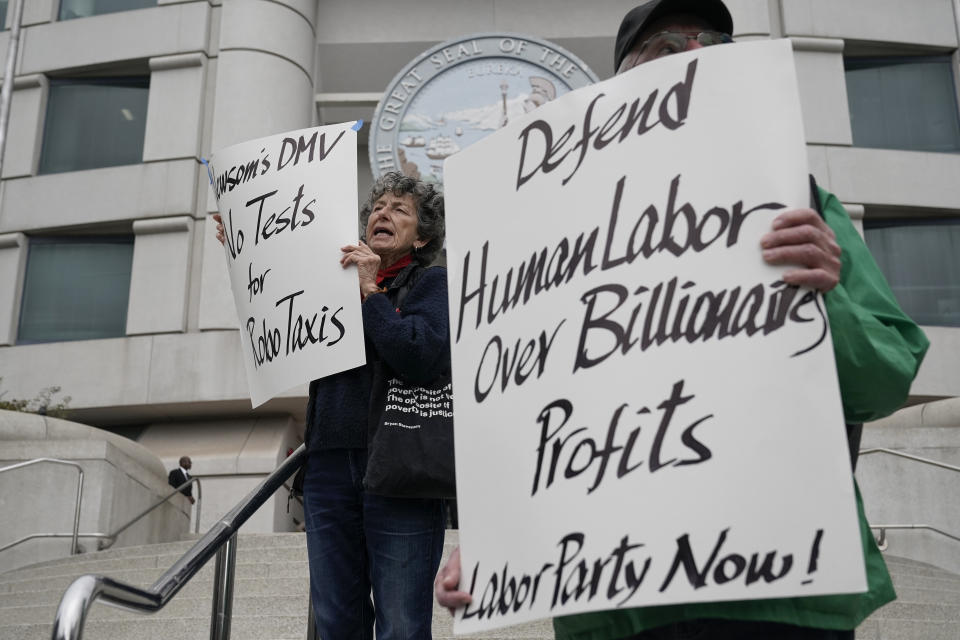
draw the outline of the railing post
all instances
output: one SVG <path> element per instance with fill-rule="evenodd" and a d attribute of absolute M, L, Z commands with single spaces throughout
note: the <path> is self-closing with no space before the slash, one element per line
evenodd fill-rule
<path fill-rule="evenodd" d="M 4 78 L 2 89 L 0 93 L 0 171 L 2 171 L 4 153 L 6 144 L 12 98 L 12 94 L 15 77 L 15 71 L 19 49 L 18 46 L 20 35 L 24 0 L 13 0 L 12 7 L 12 18 Z M 4 26 L 0 24 L 0 31 Z"/>
<path fill-rule="evenodd" d="M 199 535 L 201 515 L 202 499 L 202 490 L 200 480 L 199 478 L 192 478 L 197 489 L 196 510 L 195 515 L 196 519 L 195 526 L 195 534 Z"/>
<path fill-rule="evenodd" d="M 75 504 L 73 525 L 71 538 L 70 555 L 76 555 L 79 551 L 78 539 L 79 535 L 79 525 L 83 490 L 84 474 L 82 466 L 75 462 L 51 458 L 37 458 L 28 461 L 7 466 L 0 468 L 0 474 L 11 471 L 42 463 L 60 464 L 76 468 L 78 472 L 78 483 Z M 28 536 L 3 547 L 0 550 L 3 551 L 25 541 L 33 538 L 33 536 Z M 42 533 L 42 537 L 57 537 Z"/>
<path fill-rule="evenodd" d="M 213 600 L 210 635 L 210 640 L 229 640 L 230 636 L 235 570 L 237 535 L 235 532 L 229 539 L 217 552 L 215 567 Z"/>
<path fill-rule="evenodd" d="M 79 475 L 75 506 L 74 520 L 73 524 L 71 550 L 71 555 L 77 555 L 79 552 L 78 538 L 79 532 L 80 510 L 82 498 L 84 475 L 82 467 L 78 467 Z"/>

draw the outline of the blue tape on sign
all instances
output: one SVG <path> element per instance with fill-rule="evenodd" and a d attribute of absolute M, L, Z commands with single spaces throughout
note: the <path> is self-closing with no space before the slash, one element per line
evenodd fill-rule
<path fill-rule="evenodd" d="M 356 123 L 350 128 L 355 131 L 359 131 L 362 127 L 364 123 L 365 122 L 361 119 L 360 119 L 356 121 Z"/>
<path fill-rule="evenodd" d="M 205 165 L 210 183 L 212 186 L 214 183 L 213 174 L 208 162 L 205 158 L 201 157 L 201 162 Z"/>

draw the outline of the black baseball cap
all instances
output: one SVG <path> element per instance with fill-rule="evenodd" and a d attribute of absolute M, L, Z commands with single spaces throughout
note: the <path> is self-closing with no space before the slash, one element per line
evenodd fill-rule
<path fill-rule="evenodd" d="M 634 8 L 626 14 L 622 21 L 616 39 L 614 72 L 619 68 L 623 60 L 635 44 L 638 36 L 650 23 L 666 15 L 684 13 L 696 15 L 704 20 L 716 30 L 725 33 L 732 34 L 733 30 L 732 18 L 727 8 L 721 0 L 651 0 Z"/>

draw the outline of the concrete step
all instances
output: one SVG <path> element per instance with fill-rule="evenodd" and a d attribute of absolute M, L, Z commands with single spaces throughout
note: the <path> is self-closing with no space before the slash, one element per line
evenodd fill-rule
<path fill-rule="evenodd" d="M 113 571 L 140 568 L 169 568 L 193 546 L 194 541 L 148 546 L 141 546 L 115 550 L 108 550 L 44 562 L 0 574 L 0 585 L 10 582 L 30 578 L 87 573 L 107 574 Z M 239 540 L 237 555 L 237 565 L 281 561 L 305 561 L 307 556 L 304 534 L 281 534 L 273 540 L 261 535 L 254 541 Z M 275 541 L 279 544 L 268 544 Z"/>
<path fill-rule="evenodd" d="M 960 582 L 956 579 L 920 576 L 918 575 L 904 574 L 891 571 L 891 576 L 893 580 L 895 587 L 931 589 L 946 591 L 956 590 Z"/>
<path fill-rule="evenodd" d="M 943 602 L 948 603 L 960 601 L 960 588 L 952 589 L 912 588 L 897 586 L 896 591 L 898 597 L 898 601 L 905 602 Z"/>
<path fill-rule="evenodd" d="M 305 591 L 294 595 L 284 595 L 234 596 L 233 615 L 259 615 L 268 611 L 271 615 L 290 616 L 305 616 L 308 609 L 308 595 Z M 188 594 L 181 593 L 174 597 L 163 609 L 164 619 L 179 618 L 210 618 L 212 606 L 212 592 L 202 597 L 192 597 Z M 50 609 L 50 605 L 32 605 L 28 606 L 5 607 L 1 610 L 4 624 L 28 624 L 43 619 Z M 88 620 L 140 620 L 145 618 L 142 614 L 99 603 L 92 608 Z"/>
<path fill-rule="evenodd" d="M 74 575 L 79 572 L 84 573 L 109 574 L 115 571 L 138 569 L 161 569 L 161 573 L 170 567 L 182 557 L 184 553 L 167 553 L 160 555 L 143 555 L 113 558 L 88 558 L 78 555 L 76 563 L 38 567 L 31 571 L 26 572 L 21 569 L 0 576 L 0 584 L 25 578 L 53 577 L 63 575 Z M 307 552 L 305 547 L 281 547 L 271 548 L 237 550 L 237 566 L 279 562 L 307 562 Z"/>
<path fill-rule="evenodd" d="M 209 618 L 182 618 L 171 621 L 145 617 L 141 620 L 117 621 L 104 622 L 90 619 L 85 628 L 84 638 L 127 638 L 139 640 L 209 640 Z M 231 630 L 231 640 L 304 640 L 306 631 L 303 621 L 281 616 L 264 615 L 253 617 L 234 616 Z M 554 636 L 549 621 L 540 625 L 520 625 L 484 634 L 471 634 L 455 637 L 464 640 L 545 640 Z M 49 639 L 53 624 L 29 624 L 0 627 L 0 640 L 30 640 Z M 434 623 L 433 640 L 455 640 L 449 628 L 439 627 Z"/>
<path fill-rule="evenodd" d="M 0 578 L 0 640 L 45 640 L 50 637 L 54 614 L 66 587 L 78 576 L 88 573 L 104 575 L 142 587 L 149 586 L 196 543 L 189 541 L 115 549 L 46 562 L 3 574 Z M 232 637 L 236 639 L 304 638 L 309 594 L 305 538 L 303 534 L 240 535 L 238 542 L 232 625 Z M 209 638 L 214 563 L 212 559 L 159 613 L 144 615 L 99 603 L 92 606 L 85 628 L 84 637 L 123 640 L 187 638 Z"/>
<path fill-rule="evenodd" d="M 862 624 L 856 631 L 856 640 L 956 640 L 960 637 L 956 623 L 944 622 L 932 622 L 924 620 L 877 620 L 871 617 Z"/>
<path fill-rule="evenodd" d="M 939 567 L 920 562 L 905 560 L 901 558 L 893 557 L 885 557 L 888 568 L 891 574 L 919 576 L 960 581 L 960 579 L 957 575 Z"/>
<path fill-rule="evenodd" d="M 886 561 L 899 599 L 876 611 L 856 631 L 857 640 L 960 640 L 960 576 L 931 565 L 892 556 L 885 556 Z"/>
<path fill-rule="evenodd" d="M 307 593 L 309 586 L 309 576 L 294 578 L 257 578 L 239 579 L 235 581 L 235 596 L 269 596 L 303 592 Z M 4 607 L 58 604 L 66 587 L 58 589 L 48 589 L 40 591 L 26 591 L 0 594 L 0 621 Z M 182 596 L 211 599 L 213 587 L 212 574 L 204 577 L 201 573 L 188 583 L 174 599 Z"/>
<path fill-rule="evenodd" d="M 926 603 L 904 602 L 897 600 L 883 607 L 874 613 L 872 617 L 881 620 L 923 620 L 931 622 L 947 622 L 960 623 L 960 608 L 955 604 L 940 603 L 932 604 Z"/>
<path fill-rule="evenodd" d="M 45 562 L 0 575 L 0 640 L 45 640 L 50 637 L 53 615 L 65 589 L 79 574 L 96 573 L 144 587 L 149 586 L 195 543 L 190 541 L 116 549 Z M 239 536 L 232 627 L 233 639 L 302 639 L 305 635 L 309 584 L 304 534 L 255 534 Z M 888 556 L 888 565 L 900 598 L 875 613 L 857 630 L 857 640 L 960 640 L 960 576 L 927 564 Z M 142 615 L 97 603 L 90 611 L 84 637 L 122 640 L 208 639 L 213 586 L 213 564 L 212 560 L 158 614 Z M 551 620 L 546 620 L 463 637 L 478 640 L 543 640 L 553 637 Z M 434 609 L 434 639 L 452 640 L 452 619 L 446 610 Z M 457 532 L 450 532 L 445 548 L 445 557 L 455 545 Z"/>
<path fill-rule="evenodd" d="M 170 619 L 154 617 L 144 617 L 138 620 L 113 621 L 89 620 L 84 629 L 84 638 L 100 638 L 148 640 L 208 640 L 210 620 L 209 616 L 201 618 L 184 618 Z M 305 633 L 304 620 L 284 616 L 261 615 L 249 617 L 234 616 L 231 627 L 231 640 L 303 640 Z M 25 624 L 0 627 L 0 640 L 37 640 L 50 638 L 53 622 L 41 624 Z"/>
<path fill-rule="evenodd" d="M 0 578 L 0 640 L 39 640 L 49 638 L 54 614 L 65 589 L 78 576 L 88 572 L 106 575 L 139 586 L 149 586 L 194 543 L 189 541 L 109 550 L 72 558 L 50 561 L 3 574 Z M 309 584 L 304 536 L 300 534 L 239 536 L 232 630 L 233 638 L 303 638 L 305 634 Z M 84 635 L 89 638 L 137 639 L 208 638 L 213 586 L 213 563 L 209 562 L 160 612 L 148 616 L 97 603 L 90 611 Z M 466 637 L 471 638 L 514 640 L 541 640 L 552 637 L 552 623 L 544 621 Z M 452 619 L 447 611 L 439 608 L 434 612 L 434 637 L 438 640 L 452 639 Z M 446 556 L 456 544 L 455 531 L 445 546 Z"/>
<path fill-rule="evenodd" d="M 290 561 L 270 563 L 237 563 L 235 575 L 237 579 L 268 578 L 306 578 L 308 574 L 306 559 L 299 561 Z M 65 590 L 76 577 L 93 572 L 89 571 L 79 571 L 73 574 L 65 573 L 60 575 L 25 579 L 0 585 L 0 597 L 6 593 L 55 589 Z M 95 572 L 139 587 L 149 587 L 165 572 L 168 566 L 149 569 L 140 568 Z M 214 560 L 212 559 L 198 573 L 194 580 L 211 581 L 213 572 Z"/>

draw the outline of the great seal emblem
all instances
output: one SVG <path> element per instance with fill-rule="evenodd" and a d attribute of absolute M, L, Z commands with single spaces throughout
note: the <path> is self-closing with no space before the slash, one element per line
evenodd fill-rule
<path fill-rule="evenodd" d="M 509 121 L 567 92 L 597 82 L 597 76 L 574 55 L 547 41 L 516 34 L 488 33 L 467 36 L 442 43 L 428 50 L 409 63 L 390 83 L 375 110 L 369 146 L 371 168 L 374 176 L 390 171 L 399 171 L 426 181 L 442 182 L 443 159 L 505 125 Z"/>

